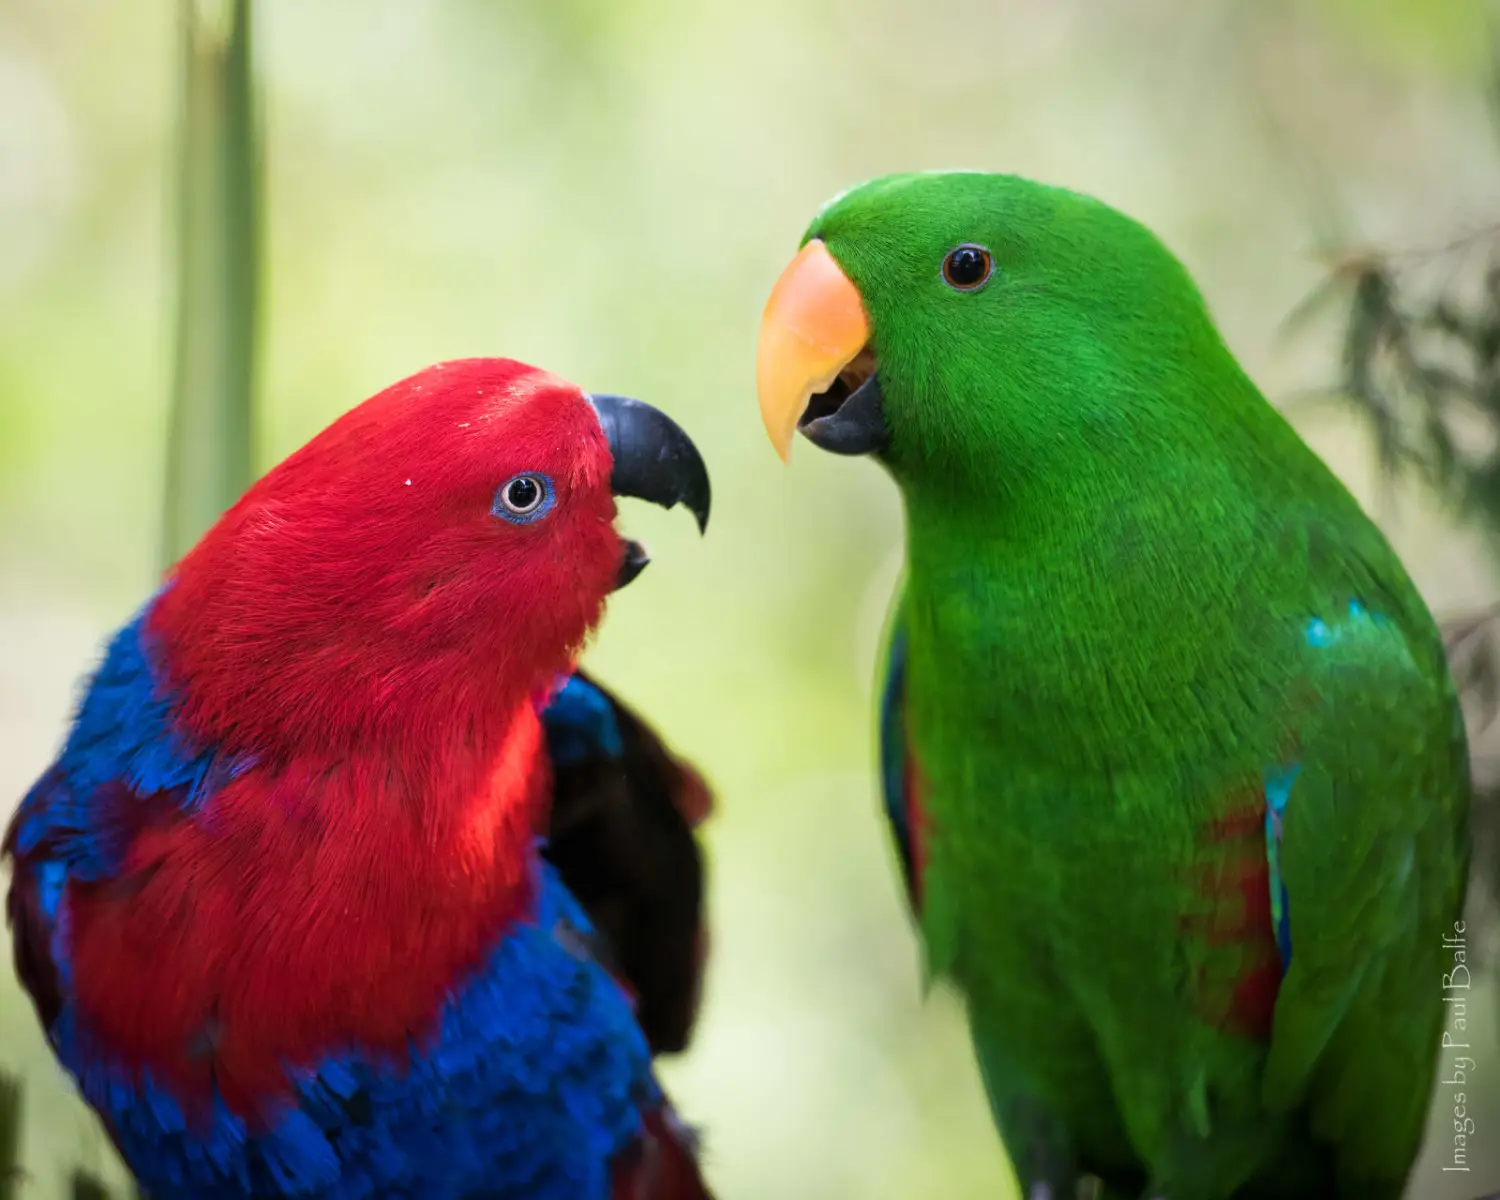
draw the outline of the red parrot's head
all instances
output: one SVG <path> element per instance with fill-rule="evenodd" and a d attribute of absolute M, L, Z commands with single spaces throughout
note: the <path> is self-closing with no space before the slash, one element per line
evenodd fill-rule
<path fill-rule="evenodd" d="M 615 495 L 636 496 L 669 507 L 681 501 L 706 525 L 711 491 L 704 464 L 689 437 L 662 413 L 636 400 L 586 393 L 556 376 L 507 359 L 469 359 L 436 365 L 388 388 L 350 411 L 259 480 L 176 566 L 148 621 L 189 730 L 220 743 L 260 749 L 296 743 L 307 733 L 341 742 L 428 721 L 467 722 L 537 691 L 567 666 L 602 613 L 604 599 L 646 565 L 644 550 L 615 533 Z"/>

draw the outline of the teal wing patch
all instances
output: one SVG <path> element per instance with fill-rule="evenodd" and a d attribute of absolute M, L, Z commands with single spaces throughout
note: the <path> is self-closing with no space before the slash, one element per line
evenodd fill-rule
<path fill-rule="evenodd" d="M 1311 619 L 1302 631 L 1311 703 L 1295 732 L 1295 762 L 1284 764 L 1290 785 L 1274 809 L 1273 863 L 1288 964 L 1276 1002 L 1262 1097 L 1273 1112 L 1308 1103 L 1318 1132 L 1341 1146 L 1341 1154 L 1365 1153 L 1370 1161 L 1404 1152 L 1395 1144 L 1420 1136 L 1442 1010 L 1440 987 L 1441 936 L 1460 915 L 1467 862 L 1467 754 L 1461 716 L 1434 629 L 1424 641 L 1409 638 L 1401 620 L 1352 601 L 1345 611 Z M 1389 1125 L 1371 1119 L 1372 1095 L 1384 1096 Z M 1410 1093 L 1411 1112 L 1394 1113 L 1390 1097 Z"/>

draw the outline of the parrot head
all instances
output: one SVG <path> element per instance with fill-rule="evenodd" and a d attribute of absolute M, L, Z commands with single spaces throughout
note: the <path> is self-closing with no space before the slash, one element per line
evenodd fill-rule
<path fill-rule="evenodd" d="M 921 482 L 951 493 L 1016 492 L 1051 469 L 1104 459 L 1123 445 L 1183 437 L 1203 397 L 1169 386 L 1174 372 L 1187 378 L 1202 358 L 1232 364 L 1192 280 L 1171 253 L 1145 227 L 1093 198 L 1008 175 L 954 172 L 894 175 L 853 188 L 825 205 L 805 234 L 801 250 L 776 283 L 764 312 L 757 353 L 758 396 L 767 433 L 785 460 L 796 432 L 835 454 L 875 454 L 902 484 Z"/>
<path fill-rule="evenodd" d="M 710 479 L 692 440 L 661 412 L 637 400 L 585 392 L 562 379 L 512 360 L 474 359 L 441 363 L 401 381 L 352 409 L 255 483 L 171 572 L 148 625 L 185 697 L 184 717 L 195 733 L 264 747 L 314 729 L 319 737 L 367 733 L 387 715 L 450 722 L 531 694 L 565 669 L 600 616 L 607 594 L 633 579 L 649 560 L 642 547 L 615 532 L 616 496 L 636 496 L 669 508 L 683 502 L 705 528 L 710 509 Z"/>

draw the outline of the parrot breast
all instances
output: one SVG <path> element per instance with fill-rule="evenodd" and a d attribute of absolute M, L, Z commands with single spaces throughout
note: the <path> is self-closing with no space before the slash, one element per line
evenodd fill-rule
<path fill-rule="evenodd" d="M 660 1100 L 645 1041 L 623 991 L 602 967 L 573 948 L 592 926 L 551 867 L 538 868 L 535 915 L 503 936 L 483 966 L 440 1007 L 434 1032 L 414 1042 L 406 1059 L 346 1049 L 290 1073 L 291 1093 L 258 1129 L 217 1098 L 208 1113 L 191 1120 L 168 1088 L 95 1057 L 68 1009 L 54 1032 L 59 1056 L 78 1078 L 86 1098 L 107 1118 L 124 1156 L 153 1196 L 167 1200 L 205 1195 L 314 1195 L 343 1200 L 408 1193 L 437 1198 L 485 1194 L 503 1188 L 505 1196 L 546 1198 L 605 1197 L 611 1193 L 611 1161 L 640 1134 L 642 1111 Z"/>
<path fill-rule="evenodd" d="M 114 638 L 57 763 L 23 800 L 4 847 L 17 861 L 8 903 L 18 964 L 57 1054 L 151 1196 L 314 1195 L 347 1198 L 400 1194 L 607 1197 L 613 1160 L 641 1136 L 642 1114 L 661 1103 L 647 1043 L 626 990 L 591 953 L 595 927 L 556 869 L 541 858 L 537 828 L 551 778 L 540 717 L 529 703 L 498 755 L 458 776 L 472 802 L 447 813 L 380 757 L 368 766 L 224 759 L 173 725 L 174 698 L 139 616 Z"/>

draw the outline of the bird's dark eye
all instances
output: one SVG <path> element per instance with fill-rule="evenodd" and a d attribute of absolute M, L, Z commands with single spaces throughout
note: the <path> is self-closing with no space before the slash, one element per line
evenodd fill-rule
<path fill-rule="evenodd" d="M 972 244 L 964 244 L 950 251 L 943 261 L 942 271 L 944 280 L 950 287 L 960 291 L 975 291 L 989 279 L 993 269 L 992 255 L 984 247 Z"/>
<path fill-rule="evenodd" d="M 491 510 L 494 515 L 516 523 L 528 523 L 540 518 L 550 509 L 552 501 L 552 489 L 550 481 L 544 474 L 522 474 L 509 479 L 497 489 Z"/>
<path fill-rule="evenodd" d="M 542 487 L 531 477 L 521 477 L 510 482 L 505 489 L 505 503 L 510 510 L 519 515 L 531 512 L 538 506 L 542 498 Z"/>

